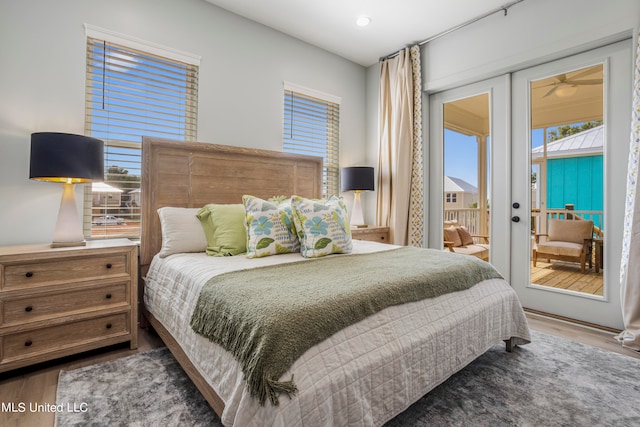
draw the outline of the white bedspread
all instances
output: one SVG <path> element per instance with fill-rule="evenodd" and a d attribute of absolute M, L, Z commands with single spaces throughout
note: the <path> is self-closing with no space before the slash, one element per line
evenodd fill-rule
<path fill-rule="evenodd" d="M 190 319 L 201 289 L 211 277 L 229 271 L 283 262 L 300 261 L 300 254 L 282 255 L 253 259 L 242 257 L 211 257 L 200 254 L 176 254 L 163 259 L 155 257 L 146 278 L 145 306 L 169 331 L 204 377 L 225 403 L 222 421 L 224 425 L 250 426 L 255 425 L 294 426 L 362 426 L 381 425 L 403 411 L 411 404 L 483 353 L 498 341 L 516 337 L 522 345 L 530 340 L 527 322 L 515 292 L 504 280 L 486 280 L 466 291 L 446 294 L 436 298 L 388 308 L 339 332 L 307 351 L 282 378 L 289 379 L 292 372 L 299 391 L 294 398 L 280 397 L 280 406 L 260 406 L 245 387 L 241 369 L 233 356 L 216 344 L 193 332 L 190 326 Z M 354 241 L 354 253 L 360 253 L 391 249 L 395 246 L 363 241 Z"/>

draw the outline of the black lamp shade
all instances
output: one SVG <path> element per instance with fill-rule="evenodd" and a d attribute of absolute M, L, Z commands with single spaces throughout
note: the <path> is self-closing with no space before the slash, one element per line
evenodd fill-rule
<path fill-rule="evenodd" d="M 47 132 L 40 132 L 31 134 L 30 174 L 29 178 L 34 180 L 78 183 L 104 180 L 104 160 L 103 141 L 95 138 L 74 134 Z"/>
<path fill-rule="evenodd" d="M 374 167 L 358 166 L 353 167 L 347 167 L 342 169 L 341 186 L 343 191 L 374 191 Z"/>

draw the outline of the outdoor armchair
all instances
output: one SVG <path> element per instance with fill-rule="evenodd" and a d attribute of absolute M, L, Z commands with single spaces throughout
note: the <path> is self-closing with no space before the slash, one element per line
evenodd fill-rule
<path fill-rule="evenodd" d="M 591 270 L 592 266 L 593 221 L 589 220 L 566 220 L 550 219 L 547 234 L 535 234 L 536 245 L 533 250 L 533 265 L 535 268 L 538 258 L 546 259 L 550 261 L 551 259 L 563 261 L 580 263 L 582 273 L 585 273 L 585 266 L 587 262 Z M 547 236 L 546 241 L 540 241 L 540 236 Z"/>

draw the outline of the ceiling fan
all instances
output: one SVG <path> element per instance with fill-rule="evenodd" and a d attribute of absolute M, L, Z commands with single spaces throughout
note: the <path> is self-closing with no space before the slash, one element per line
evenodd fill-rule
<path fill-rule="evenodd" d="M 593 85 L 602 84 L 602 78 L 596 79 L 590 79 L 578 80 L 582 77 L 593 73 L 595 70 L 591 68 L 569 77 L 564 73 L 554 77 L 556 81 L 548 85 L 541 86 L 540 88 L 545 87 L 552 86 L 550 90 L 547 91 L 543 97 L 547 97 L 555 93 L 560 96 L 568 96 L 572 94 L 577 90 L 577 86 L 584 85 Z M 574 89 L 572 91 L 568 88 Z"/>

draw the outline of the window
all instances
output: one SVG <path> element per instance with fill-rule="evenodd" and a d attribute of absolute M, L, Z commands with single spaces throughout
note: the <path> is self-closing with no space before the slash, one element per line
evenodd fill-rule
<path fill-rule="evenodd" d="M 340 98 L 290 84 L 285 82 L 284 103 L 283 151 L 287 152 L 323 157 L 323 197 L 328 197 L 339 194 L 339 181 L 340 177 L 339 158 L 339 120 Z"/>
<path fill-rule="evenodd" d="M 143 136 L 154 136 L 180 140 L 194 140 L 196 136 L 198 69 L 197 59 L 175 60 L 175 51 L 165 50 L 154 45 L 121 39 L 115 42 L 109 33 L 95 35 L 93 29 L 87 27 L 85 118 L 85 134 L 104 140 L 105 182 L 85 186 L 84 229 L 87 238 L 129 237 L 139 237 L 140 225 L 141 142 Z"/>
<path fill-rule="evenodd" d="M 456 203 L 457 201 L 457 193 L 446 193 L 446 203 Z"/>

